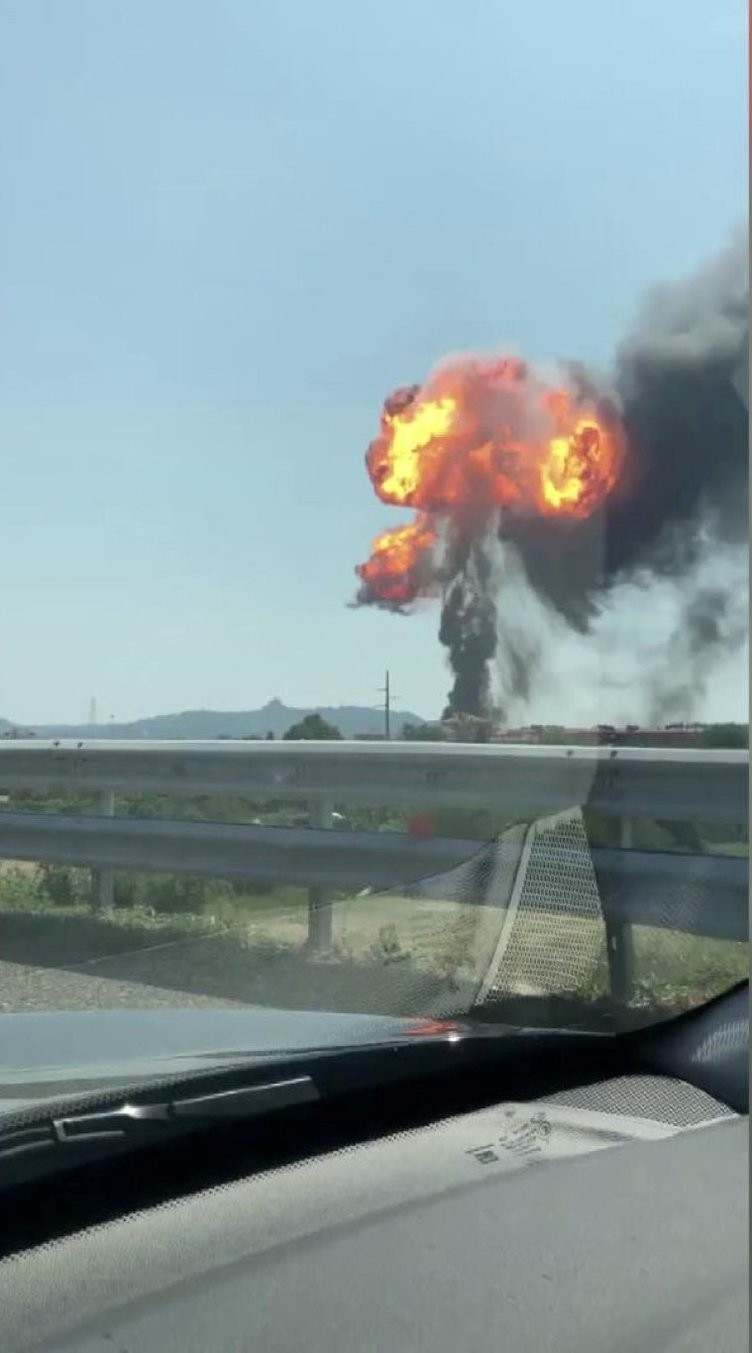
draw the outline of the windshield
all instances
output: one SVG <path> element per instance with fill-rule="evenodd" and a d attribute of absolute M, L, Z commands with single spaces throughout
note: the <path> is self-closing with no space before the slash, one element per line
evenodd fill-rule
<path fill-rule="evenodd" d="M 271 1008 L 615 1030 L 658 1021 L 705 1003 L 747 976 L 748 587 L 747 582 L 748 311 L 745 13 L 742 3 L 612 7 L 589 0 L 533 8 L 442 3 L 207 7 L 166 2 L 151 8 L 10 6 L 1 19 L 4 211 L 0 231 L 4 648 L 0 696 L 0 1011 L 86 1012 Z"/>

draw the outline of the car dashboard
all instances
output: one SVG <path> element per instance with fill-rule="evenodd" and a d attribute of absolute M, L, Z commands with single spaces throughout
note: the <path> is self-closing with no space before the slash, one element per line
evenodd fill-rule
<path fill-rule="evenodd" d="M 287 1159 L 273 1163 L 260 1159 L 236 1177 L 146 1206 L 134 1201 L 109 1218 L 8 1256 L 0 1265 L 2 1349 L 149 1350 L 348 1350 L 518 1350 L 599 1353 L 604 1349 L 733 1350 L 747 1345 L 748 992 L 745 986 L 685 1021 L 654 1032 L 645 1040 L 642 1068 L 526 1100 L 507 1099 L 373 1137 L 311 1150 L 304 1137 L 287 1143 Z"/>

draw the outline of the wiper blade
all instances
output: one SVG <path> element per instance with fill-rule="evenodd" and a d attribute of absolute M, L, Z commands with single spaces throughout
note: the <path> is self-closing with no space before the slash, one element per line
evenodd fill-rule
<path fill-rule="evenodd" d="M 137 1137 L 152 1138 L 166 1127 L 173 1129 L 182 1124 L 208 1125 L 246 1119 L 281 1109 L 318 1101 L 320 1094 L 310 1076 L 304 1075 L 198 1095 L 177 1095 L 157 1103 L 133 1104 L 127 1101 L 109 1109 L 92 1112 L 81 1111 L 53 1117 L 36 1125 L 0 1132 L 0 1160 L 23 1154 L 65 1146 L 116 1142 Z"/>
<path fill-rule="evenodd" d="M 370 1044 L 337 1045 L 275 1053 L 275 1064 L 264 1071 L 256 1058 L 228 1066 L 212 1065 L 203 1072 L 176 1081 L 173 1077 L 160 1085 L 132 1085 L 118 1092 L 105 1091 L 105 1103 L 56 1104 L 23 1111 L 25 1120 L 0 1126 L 0 1189 L 27 1172 L 26 1162 L 33 1173 L 82 1159 L 255 1118 L 283 1110 L 309 1106 L 343 1092 L 349 1094 L 406 1079 L 439 1065 L 446 1071 L 463 1045 L 478 1043 L 487 1045 L 503 1036 L 499 1028 L 459 1032 L 455 1023 L 437 1022 L 419 1031 L 427 1036 L 402 1042 L 392 1039 Z"/>
<path fill-rule="evenodd" d="M 256 1058 L 227 1066 L 214 1065 L 189 1077 L 107 1091 L 105 1102 L 55 1103 L 21 1111 L 24 1117 L 0 1126 L 0 1190 L 46 1173 L 140 1147 L 165 1143 L 175 1138 L 345 1096 L 349 1097 L 439 1074 L 445 1084 L 454 1082 L 455 1072 L 497 1062 L 499 1046 L 522 1045 L 531 1057 L 560 1060 L 570 1046 L 598 1048 L 605 1035 L 478 1025 L 461 1027 L 440 1022 L 425 1031 L 426 1037 L 310 1049 L 276 1054 L 276 1063 L 263 1069 Z"/>
<path fill-rule="evenodd" d="M 349 1123 L 356 1135 L 373 1133 L 381 1122 L 386 1126 L 464 1111 L 468 1102 L 495 1102 L 500 1098 L 530 1098 L 561 1082 L 562 1068 L 574 1060 L 585 1079 L 601 1080 L 614 1059 L 612 1035 L 475 1025 L 432 1032 L 427 1036 L 282 1054 L 274 1065 L 248 1057 L 232 1065 L 217 1065 L 176 1078 L 171 1065 L 166 1079 L 105 1090 L 99 1099 L 53 1101 L 24 1108 L 0 1128 L 0 1211 L 46 1180 L 53 1188 L 64 1187 L 69 1172 L 105 1169 L 105 1193 L 111 1187 L 110 1162 L 131 1157 L 140 1179 L 160 1170 L 200 1168 L 205 1178 L 222 1177 L 238 1153 L 248 1163 L 285 1151 L 287 1141 L 339 1139 L 340 1125 Z"/>

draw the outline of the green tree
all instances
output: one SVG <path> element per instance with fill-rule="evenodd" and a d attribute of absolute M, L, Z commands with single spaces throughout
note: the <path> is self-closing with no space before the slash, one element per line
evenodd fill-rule
<path fill-rule="evenodd" d="M 45 898 L 54 906 L 71 907 L 88 900 L 88 882 L 85 870 L 43 863 L 39 868 L 38 876 L 40 889 Z"/>
<path fill-rule="evenodd" d="M 749 725 L 738 723 L 718 723 L 710 725 L 703 729 L 699 737 L 700 746 L 723 749 L 746 749 L 749 744 Z"/>
<path fill-rule="evenodd" d="M 406 721 L 402 729 L 402 739 L 409 741 L 420 741 L 429 742 L 446 741 L 446 735 L 440 724 L 432 723 L 414 724 Z"/>
<path fill-rule="evenodd" d="M 342 736 L 340 731 L 335 725 L 328 723 L 319 713 L 311 713 L 289 728 L 284 735 L 284 740 L 339 740 Z"/>

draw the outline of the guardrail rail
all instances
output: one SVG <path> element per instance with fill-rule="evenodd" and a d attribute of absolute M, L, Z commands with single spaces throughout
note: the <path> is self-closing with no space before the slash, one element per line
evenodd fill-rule
<path fill-rule="evenodd" d="M 84 814 L 7 811 L 0 813 L 0 858 L 90 867 L 94 875 L 96 905 L 105 910 L 113 905 L 113 875 L 116 870 L 153 871 L 299 884 L 309 889 L 309 944 L 318 950 L 332 944 L 332 913 L 326 890 L 399 887 L 455 868 L 476 855 L 482 843 L 421 834 L 338 829 L 334 805 L 406 806 L 480 808 L 527 821 L 579 807 L 619 823 L 619 847 L 591 849 L 605 919 L 613 990 L 623 999 L 631 984 L 631 932 L 633 925 L 670 925 L 672 912 L 664 903 L 681 867 L 701 874 L 703 903 L 690 908 L 683 925 L 691 932 L 720 938 L 747 939 L 747 858 L 687 852 L 680 855 L 634 849 L 634 825 L 641 820 L 676 824 L 717 823 L 743 835 L 747 829 L 748 759 L 747 751 L 353 742 L 48 742 L 18 740 L 0 744 L 0 793 L 61 790 L 91 796 L 93 810 Z M 118 816 L 118 798 L 144 792 L 170 796 L 244 796 L 305 803 L 308 827 L 285 827 Z"/>

